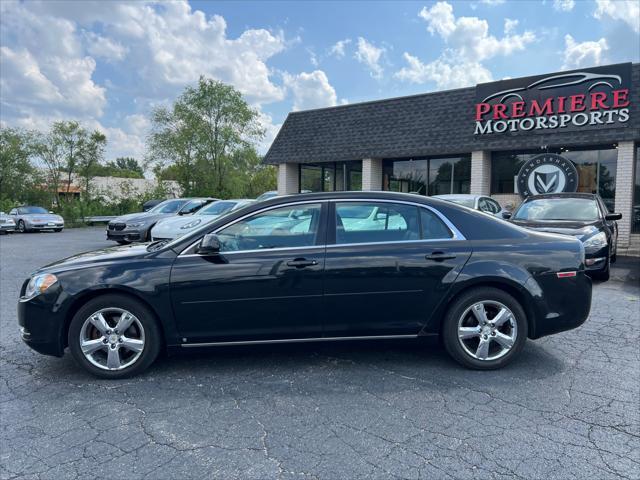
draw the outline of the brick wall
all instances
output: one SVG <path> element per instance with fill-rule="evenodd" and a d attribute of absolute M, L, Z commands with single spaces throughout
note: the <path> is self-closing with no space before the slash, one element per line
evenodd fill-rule
<path fill-rule="evenodd" d="M 488 151 L 473 151 L 471 155 L 471 176 L 470 193 L 478 195 L 490 195 L 491 168 L 491 153 Z"/>
<path fill-rule="evenodd" d="M 287 164 L 278 164 L 278 195 L 283 195 L 299 193 L 299 168 L 298 164 L 289 163 Z"/>
<path fill-rule="evenodd" d="M 362 159 L 362 191 L 382 190 L 382 180 L 383 176 L 382 161 L 381 159 Z"/>
<path fill-rule="evenodd" d="M 618 154 L 616 172 L 615 210 L 622 214 L 622 219 L 618 221 L 619 233 L 618 245 L 624 248 L 629 245 L 632 222 L 632 212 L 634 181 L 635 149 L 634 142 L 620 142 L 618 145 Z"/>

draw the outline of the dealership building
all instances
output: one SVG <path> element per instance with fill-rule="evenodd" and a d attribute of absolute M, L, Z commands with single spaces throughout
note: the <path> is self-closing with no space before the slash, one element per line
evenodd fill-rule
<path fill-rule="evenodd" d="M 624 215 L 619 222 L 619 249 L 637 254 L 640 248 L 640 64 L 626 63 L 505 80 L 459 89 L 290 113 L 264 159 L 265 163 L 278 165 L 278 190 L 281 195 L 303 191 L 378 190 L 409 192 L 424 195 L 467 193 L 491 196 L 506 207 L 514 207 L 528 194 L 567 191 L 599 193 L 609 208 Z"/>

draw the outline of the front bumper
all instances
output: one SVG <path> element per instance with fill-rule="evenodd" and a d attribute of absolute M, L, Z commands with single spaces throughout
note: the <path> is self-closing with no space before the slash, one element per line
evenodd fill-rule
<path fill-rule="evenodd" d="M 608 246 L 595 251 L 586 252 L 585 257 L 585 265 L 587 272 L 597 272 L 606 270 L 608 263 L 609 254 L 609 250 Z"/>
<path fill-rule="evenodd" d="M 51 303 L 51 295 L 47 294 L 26 300 L 21 298 L 18 304 L 18 323 L 20 327 L 21 338 L 29 347 L 41 354 L 61 357 L 64 353 L 64 348 L 65 340 L 63 336 L 64 317 L 61 311 L 56 312 Z"/>
<path fill-rule="evenodd" d="M 56 222 L 49 222 L 45 223 L 29 223 L 25 225 L 26 228 L 32 230 L 47 230 L 60 229 L 64 228 L 64 223 Z"/>
<path fill-rule="evenodd" d="M 125 241 L 136 242 L 145 241 L 146 237 L 146 230 L 137 229 L 121 230 L 114 230 L 106 229 L 106 235 L 108 240 L 117 241 Z"/>

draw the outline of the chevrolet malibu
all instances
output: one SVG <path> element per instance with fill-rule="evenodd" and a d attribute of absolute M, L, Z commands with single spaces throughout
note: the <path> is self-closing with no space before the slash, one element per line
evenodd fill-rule
<path fill-rule="evenodd" d="M 450 356 L 466 367 L 483 370 L 504 367 L 518 356 L 527 340 L 579 327 L 589 315 L 592 283 L 585 273 L 584 246 L 574 237 L 532 231 L 448 202 L 409 194 L 382 192 L 340 192 L 278 197 L 244 207 L 175 240 L 119 247 L 81 254 L 47 266 L 33 273 L 22 285 L 18 309 L 22 340 L 42 354 L 62 356 L 67 347 L 79 365 L 96 376 L 114 379 L 138 374 L 151 365 L 161 351 L 172 352 L 203 347 L 249 344 L 411 338 L 440 335 Z"/>

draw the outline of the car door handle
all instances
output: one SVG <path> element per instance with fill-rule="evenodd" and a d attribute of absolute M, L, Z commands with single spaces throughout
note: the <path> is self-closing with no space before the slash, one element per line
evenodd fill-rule
<path fill-rule="evenodd" d="M 318 262 L 315 260 L 308 260 L 303 258 L 300 258 L 290 261 L 287 262 L 287 266 L 298 268 L 303 268 L 305 267 L 318 265 Z"/>
<path fill-rule="evenodd" d="M 454 259 L 457 257 L 453 254 L 440 251 L 436 251 L 429 254 L 425 255 L 425 259 L 430 260 L 437 261 L 441 261 L 445 260 Z"/>

